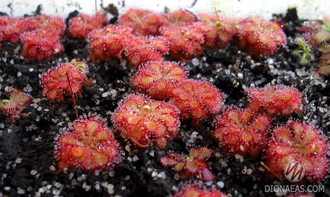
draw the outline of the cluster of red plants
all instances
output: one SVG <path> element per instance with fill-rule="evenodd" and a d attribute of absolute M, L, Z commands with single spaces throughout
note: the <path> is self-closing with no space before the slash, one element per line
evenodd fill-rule
<path fill-rule="evenodd" d="M 94 61 L 107 61 L 113 58 L 125 58 L 129 62 L 131 66 L 138 67 L 147 62 L 152 61 L 163 61 L 163 55 L 168 52 L 168 47 L 167 42 L 164 38 L 160 37 L 137 37 L 132 34 L 132 29 L 122 26 L 109 25 L 104 28 L 92 31 L 89 35 L 90 43 L 90 59 Z"/>
<path fill-rule="evenodd" d="M 138 69 L 137 73 L 131 77 L 132 87 L 138 91 L 146 94 L 156 99 L 164 100 L 168 100 L 169 103 L 175 105 L 180 111 L 180 119 L 191 119 L 195 125 L 198 125 L 201 120 L 211 117 L 220 113 L 222 102 L 222 94 L 215 86 L 208 82 L 198 80 L 188 79 L 183 69 L 178 65 L 173 62 L 151 62 Z"/>
<path fill-rule="evenodd" d="M 160 28 L 164 26 L 168 26 L 193 23 L 197 18 L 191 13 L 187 11 L 183 10 L 179 10 L 166 14 L 160 14 L 147 10 L 134 9 L 130 9 L 124 14 L 120 17 L 118 21 L 118 25 L 126 26 L 132 28 L 134 35 L 141 36 L 156 35 L 160 35 Z"/>
<path fill-rule="evenodd" d="M 92 16 L 80 14 L 69 21 L 68 34 L 72 37 L 83 39 L 87 37 L 91 40 L 90 47 L 91 54 L 90 59 L 96 61 L 108 61 L 110 57 L 122 58 L 122 53 L 125 49 L 125 58 L 134 66 L 140 66 L 141 64 L 152 60 L 157 61 L 162 60 L 162 56 L 167 54 L 168 50 L 173 58 L 181 61 L 185 61 L 191 57 L 201 55 L 206 46 L 217 49 L 222 48 L 232 41 L 235 36 L 240 37 L 239 45 L 242 49 L 246 49 L 250 54 L 255 55 L 261 54 L 266 55 L 271 55 L 275 53 L 279 47 L 285 43 L 285 37 L 279 25 L 275 23 L 266 21 L 258 17 L 251 17 L 241 21 L 225 17 L 220 17 L 216 15 L 201 14 L 196 16 L 187 11 L 180 10 L 166 14 L 159 14 L 146 10 L 130 9 L 128 12 L 121 16 L 118 22 L 118 26 L 113 27 L 111 26 L 101 30 L 102 27 L 107 24 L 107 19 L 104 13 L 99 12 Z M 57 16 L 38 15 L 34 17 L 22 18 L 16 18 L 4 16 L 0 17 L 0 41 L 9 41 L 13 43 L 20 42 L 20 37 L 23 33 L 40 29 L 53 32 L 59 37 L 52 36 L 49 43 L 37 36 L 33 38 L 34 42 L 31 51 L 35 51 L 36 45 L 41 51 L 45 50 L 47 54 L 53 54 L 54 50 L 50 47 L 44 46 L 52 46 L 55 38 L 59 42 L 59 38 L 63 36 L 66 27 L 63 19 Z M 33 55 L 35 53 L 25 50 L 21 54 L 28 59 L 48 60 L 52 58 L 50 55 L 44 57 Z M 134 37 L 137 36 L 149 36 L 151 35 L 163 35 L 165 39 Z M 126 26 L 132 29 L 124 29 L 120 26 Z M 91 30 L 99 29 L 98 30 L 90 34 Z M 155 46 L 154 40 L 158 40 Z M 56 50 L 59 54 L 62 50 Z M 30 48 L 27 44 L 25 48 Z"/>
<path fill-rule="evenodd" d="M 64 31 L 66 27 L 63 18 L 56 16 L 38 15 L 34 17 L 21 18 L 17 18 L 5 16 L 0 16 L 0 41 L 8 41 L 12 43 L 17 43 L 22 42 L 23 46 L 22 52 L 22 56 L 30 60 L 34 60 L 36 59 L 40 61 L 44 60 L 48 60 L 52 59 L 54 54 L 62 53 L 63 49 L 60 43 L 60 38 L 64 35 Z"/>
<path fill-rule="evenodd" d="M 273 86 L 262 88 L 251 88 L 247 90 L 250 99 L 250 103 L 247 109 L 229 109 L 216 119 L 215 126 L 214 136 L 218 141 L 220 146 L 224 148 L 243 155 L 258 156 L 262 150 L 266 149 L 265 156 L 267 169 L 274 175 L 281 179 L 284 175 L 283 173 L 286 166 L 293 162 L 298 162 L 304 166 L 307 179 L 313 182 L 317 182 L 323 179 L 326 173 L 328 162 L 326 156 L 327 148 L 326 141 L 314 127 L 301 122 L 292 122 L 274 129 L 270 129 L 270 125 L 273 118 L 277 116 L 289 115 L 295 112 L 301 112 L 302 106 L 302 102 L 301 93 L 296 89 L 285 86 Z M 271 139 L 267 136 L 272 135 Z"/>
<path fill-rule="evenodd" d="M 146 94 L 156 99 L 164 100 L 168 100 L 168 103 L 149 99 L 141 95 L 130 95 L 122 101 L 114 112 L 112 120 L 115 126 L 124 137 L 128 138 L 140 147 L 144 147 L 149 145 L 154 141 L 156 141 L 157 146 L 162 149 L 166 147 L 166 142 L 177 137 L 179 121 L 179 118 L 184 119 L 191 119 L 196 126 L 200 121 L 204 119 L 220 113 L 222 98 L 221 92 L 214 86 L 210 83 L 197 80 L 188 79 L 184 70 L 177 64 L 173 62 L 156 62 L 152 61 L 139 68 L 136 74 L 131 78 L 132 82 L 132 87 L 138 91 Z M 152 107 L 150 103 L 154 104 L 158 108 Z M 155 123 L 156 119 L 160 123 Z M 165 110 L 161 109 L 166 106 Z"/>
<path fill-rule="evenodd" d="M 98 12 L 95 16 L 80 15 L 70 20 L 68 32 L 70 36 L 80 39 L 89 38 L 90 59 L 94 61 L 107 61 L 113 58 L 126 59 L 131 66 L 139 68 L 137 72 L 131 79 L 132 88 L 153 98 L 140 94 L 129 94 L 119 104 L 112 117 L 112 122 L 116 130 L 124 137 L 129 139 L 139 147 L 146 147 L 155 143 L 160 149 L 164 149 L 168 142 L 176 138 L 179 132 L 180 119 L 191 119 L 196 126 L 204 119 L 213 117 L 221 113 L 222 101 L 222 94 L 215 86 L 208 82 L 198 80 L 188 79 L 185 70 L 176 63 L 164 61 L 164 56 L 169 52 L 172 58 L 182 61 L 201 54 L 206 47 L 217 49 L 224 47 L 238 37 L 238 46 L 252 55 L 272 55 L 286 42 L 286 38 L 279 24 L 253 16 L 243 20 L 238 20 L 215 15 L 201 14 L 197 16 L 182 10 L 162 15 L 143 10 L 131 9 L 119 19 L 118 25 L 109 25 L 103 28 L 106 23 L 106 16 Z M 276 176 L 281 176 L 285 166 L 291 162 L 298 162 L 304 165 L 308 179 L 313 182 L 320 181 L 326 173 L 327 166 L 326 151 L 326 142 L 315 128 L 305 124 L 294 122 L 272 130 L 270 127 L 272 118 L 302 111 L 302 101 L 300 92 L 296 89 L 284 86 L 274 86 L 263 88 L 247 88 L 250 103 L 247 109 L 228 109 L 216 118 L 213 135 L 223 149 L 244 155 L 255 156 L 259 155 L 262 149 L 266 149 L 267 166 Z M 69 130 L 63 133 L 57 138 L 55 154 L 59 161 L 58 165 L 61 170 L 71 167 L 77 167 L 90 171 L 104 168 L 117 162 L 120 158 L 118 145 L 111 131 L 102 120 L 94 116 L 78 118 Z M 39 15 L 35 17 L 23 18 L 0 17 L 0 41 L 23 42 L 22 54 L 26 59 L 49 60 L 64 50 L 59 41 L 64 32 L 65 26 L 63 18 Z M 50 101 L 64 101 L 64 95 L 73 97 L 81 94 L 82 86 L 88 82 L 85 74 L 89 71 L 85 62 L 72 61 L 46 71 L 41 80 L 42 95 Z M 204 148 L 191 148 L 188 155 L 170 153 L 160 160 L 162 165 L 171 167 L 178 172 L 182 172 L 181 178 L 193 175 L 204 181 L 210 181 L 215 178 L 205 160 L 210 158 L 212 150 Z M 3 100 L 0 104 L 0 109 L 11 118 L 17 118 L 26 105 L 31 101 L 31 97 L 11 88 L 12 94 L 9 100 Z M 329 20 L 325 20 L 321 30 L 307 25 L 311 30 L 309 42 L 319 44 L 328 40 Z M 187 187 L 174 196 L 225 196 L 217 191 L 208 191 L 193 187 Z M 322 56 L 326 65 L 330 62 L 330 56 Z M 269 135 L 273 135 L 268 145 Z"/>
<path fill-rule="evenodd" d="M 280 47 L 286 43 L 286 38 L 280 26 L 276 23 L 267 21 L 259 17 L 253 16 L 243 20 L 234 19 L 227 17 L 219 17 L 218 15 L 200 14 L 196 16 L 187 11 L 181 10 L 166 14 L 158 14 L 147 10 L 131 9 L 119 18 L 118 25 L 112 29 L 120 28 L 121 30 L 123 25 L 130 29 L 126 30 L 124 34 L 120 29 L 115 31 L 119 33 L 105 32 L 107 30 L 100 30 L 89 35 L 91 42 L 90 46 L 91 52 L 91 59 L 97 61 L 107 61 L 110 57 L 123 58 L 121 51 L 125 51 L 125 57 L 132 66 L 136 67 L 148 61 L 157 61 L 162 60 L 162 56 L 166 54 L 168 50 L 172 58 L 177 60 L 184 61 L 192 57 L 201 55 L 206 47 L 217 49 L 223 48 L 236 37 L 239 37 L 238 45 L 252 55 L 273 55 Z M 164 36 L 162 50 L 150 44 L 151 42 L 147 36 Z M 101 40 L 108 40 L 111 44 L 117 40 L 113 48 L 103 47 L 105 41 Z M 109 55 L 114 48 L 119 50 L 114 55 Z M 112 34 L 119 34 L 121 38 L 118 42 L 118 35 Z M 168 49 L 165 47 L 168 43 Z"/>
<path fill-rule="evenodd" d="M 28 25 L 27 27 L 26 22 L 28 22 L 28 19 L 18 18 L 11 17 L 5 16 L 0 16 L 0 41 L 8 41 L 12 43 L 18 43 L 20 40 L 20 34 L 28 30 Z"/>

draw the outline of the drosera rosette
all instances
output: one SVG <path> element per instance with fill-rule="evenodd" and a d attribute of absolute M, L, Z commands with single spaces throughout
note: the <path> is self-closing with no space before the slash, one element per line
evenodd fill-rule
<path fill-rule="evenodd" d="M 325 14 L 322 20 L 310 20 L 305 22 L 303 27 L 299 29 L 304 32 L 305 32 L 305 38 L 311 45 L 329 50 L 330 50 L 329 46 L 327 43 L 330 39 L 330 18 L 327 16 Z"/>
<path fill-rule="evenodd" d="M 268 115 L 264 114 L 260 114 L 253 111 L 249 109 L 241 109 L 229 108 L 219 116 L 217 118 L 215 122 L 215 130 L 212 135 L 215 137 L 219 144 L 219 146 L 226 150 L 233 152 L 236 154 L 247 155 L 251 157 L 255 157 L 259 155 L 267 146 L 269 128 L 271 123 L 271 119 Z"/>
<path fill-rule="evenodd" d="M 37 25 L 36 29 L 40 29 L 48 31 L 54 31 L 60 37 L 62 37 L 64 34 L 66 27 L 66 26 L 65 22 L 63 18 L 59 16 L 52 16 L 43 14 L 35 16 L 35 20 L 37 21 Z"/>
<path fill-rule="evenodd" d="M 171 57 L 182 62 L 184 62 L 193 57 L 196 57 L 201 55 L 204 50 L 203 44 L 204 42 L 204 35 L 203 31 L 199 28 L 197 24 L 193 24 L 189 25 L 164 27 L 161 28 L 161 35 L 165 37 L 168 41 L 169 45 L 169 52 Z"/>
<path fill-rule="evenodd" d="M 163 149 L 166 147 L 168 141 L 175 139 L 178 135 L 180 123 L 179 118 L 179 110 L 174 106 L 170 104 L 166 103 L 162 101 L 157 101 L 149 98 L 141 94 L 130 94 L 121 100 L 117 108 L 114 112 L 111 119 L 113 124 L 115 128 L 122 136 L 131 140 L 135 144 L 140 147 L 144 147 L 152 145 L 155 142 L 158 148 Z"/>
<path fill-rule="evenodd" d="M 108 128 L 105 120 L 100 118 L 98 115 L 85 115 L 74 121 L 68 130 L 64 131 L 56 137 L 55 156 L 58 161 L 58 168 L 62 171 L 70 167 L 82 169 L 85 171 L 94 171 L 98 169 L 105 169 L 117 163 L 120 159 L 120 154 L 119 143 L 115 139 L 111 129 Z"/>
<path fill-rule="evenodd" d="M 320 65 L 317 71 L 317 73 L 319 73 L 321 75 L 325 76 L 329 76 L 330 74 L 330 53 L 326 53 L 328 54 L 323 54 L 320 58 Z"/>
<path fill-rule="evenodd" d="M 128 38 L 125 42 L 124 52 L 125 58 L 132 67 L 139 67 L 147 62 L 154 61 L 162 61 L 165 59 L 162 57 L 168 53 L 168 44 L 167 40 L 163 37 L 159 36 L 155 37 L 151 36 L 146 37 L 140 36 L 138 37 L 133 37 L 129 39 Z"/>
<path fill-rule="evenodd" d="M 125 14 L 121 15 L 119 19 L 118 20 L 118 25 L 126 26 L 132 28 L 133 32 L 133 34 L 137 36 L 158 35 L 160 34 L 159 29 L 164 23 L 165 19 L 166 20 L 165 16 L 148 10 L 138 9 L 129 9 Z"/>
<path fill-rule="evenodd" d="M 1 42 L 5 40 L 5 37 L 4 32 L 9 23 L 9 19 L 11 19 L 7 16 L 0 16 L 0 51 L 1 49 Z"/>
<path fill-rule="evenodd" d="M 95 29 L 99 29 L 103 27 L 107 24 L 108 20 L 106 16 L 106 15 L 107 14 L 100 11 L 93 15 L 89 15 L 80 13 L 78 16 L 71 18 L 69 22 L 69 26 L 67 30 L 69 36 L 81 40 L 87 38 L 88 34 L 93 30 Z"/>
<path fill-rule="evenodd" d="M 171 91 L 172 93 L 169 102 L 177 107 L 180 111 L 180 119 L 191 119 L 194 124 L 197 125 L 199 124 L 201 120 L 214 116 L 220 113 L 222 104 L 222 94 L 219 89 L 218 89 L 212 84 L 208 82 L 198 80 L 188 79 L 177 83 L 177 86 Z"/>
<path fill-rule="evenodd" d="M 179 191 L 172 195 L 172 197 L 227 197 L 227 195 L 218 190 L 204 188 L 198 184 L 190 183 L 186 183 Z"/>
<path fill-rule="evenodd" d="M 128 28 L 128 27 L 112 25 L 108 25 L 102 29 L 98 29 L 94 30 L 87 36 L 90 41 L 89 46 L 90 54 L 89 58 L 93 61 L 108 61 L 113 58 L 117 58 L 119 59 L 123 58 L 123 55 L 125 43 L 128 40 L 133 36 L 132 29 Z"/>
<path fill-rule="evenodd" d="M 21 40 L 23 44 L 22 49 L 22 56 L 27 59 L 32 60 L 36 60 L 40 61 L 45 60 L 51 60 L 53 59 L 55 55 L 60 54 L 62 53 L 64 49 L 60 42 L 59 38 L 56 32 L 38 29 L 36 30 L 24 33 L 21 36 Z"/>
<path fill-rule="evenodd" d="M 19 118 L 21 114 L 21 113 L 32 100 L 32 96 L 14 88 L 8 87 L 7 88 L 6 86 L 5 91 L 10 93 L 10 95 L 9 99 L 3 99 L 0 103 L 0 112 L 4 113 L 8 118 L 9 121 L 14 120 Z"/>
<path fill-rule="evenodd" d="M 213 15 L 209 14 L 201 13 L 197 15 L 201 21 L 197 23 L 199 27 L 204 34 L 204 37 L 205 41 L 203 45 L 206 47 L 208 47 L 218 50 L 216 49 L 224 48 L 228 43 L 232 41 L 234 36 L 238 34 L 238 19 L 223 16 L 219 16 L 214 14 Z"/>
<path fill-rule="evenodd" d="M 0 16 L 0 40 L 8 41 L 15 44 L 15 43 L 19 43 L 21 41 L 20 37 L 23 33 L 35 30 L 39 28 L 39 21 L 35 18 L 37 17 L 25 17 L 27 18 L 20 17 L 16 17 Z"/>
<path fill-rule="evenodd" d="M 187 79 L 187 73 L 178 63 L 166 61 L 162 62 L 158 62 L 152 61 L 153 62 L 148 62 L 144 65 L 140 67 L 136 73 L 131 78 L 131 86 L 135 89 L 142 93 L 144 93 L 154 99 L 164 100 L 170 98 L 172 89 L 177 85 L 175 84 L 186 79 Z"/>
<path fill-rule="evenodd" d="M 65 28 L 65 24 L 63 19 L 59 17 L 54 17 L 43 15 L 39 15 L 35 17 L 25 17 L 27 18 L 20 17 L 16 17 L 0 16 L 0 41 L 8 41 L 15 44 L 16 43 L 21 42 L 20 37 L 23 33 L 39 29 L 43 30 L 56 32 L 56 33 L 59 37 L 63 36 Z M 52 21 L 54 22 L 49 22 Z"/>
<path fill-rule="evenodd" d="M 194 176 L 199 179 L 205 181 L 210 181 L 214 180 L 214 176 L 210 170 L 208 165 L 206 161 L 210 158 L 212 154 L 212 150 L 205 147 L 200 147 L 202 148 L 191 148 L 189 151 L 189 155 L 185 155 L 171 152 L 167 154 L 167 157 L 164 157 L 160 159 L 161 164 L 166 167 L 172 167 L 174 171 L 178 172 L 182 172 L 180 178 L 184 178 L 192 176 Z"/>
<path fill-rule="evenodd" d="M 20 35 L 28 30 L 28 25 L 30 25 L 29 20 L 30 22 L 29 18 L 23 19 L 25 18 L 18 17 L 0 16 L 0 41 L 8 41 L 11 43 L 15 44 L 20 42 Z"/>
<path fill-rule="evenodd" d="M 285 115 L 289 115 L 295 112 L 301 112 L 303 103 L 302 96 L 298 89 L 287 86 L 281 85 L 275 85 L 277 86 L 272 86 L 261 88 L 248 88 L 246 91 L 248 95 L 250 103 L 248 108 L 254 111 L 263 111 L 272 116 Z"/>
<path fill-rule="evenodd" d="M 166 19 L 164 22 L 163 26 L 182 26 L 191 24 L 197 21 L 197 17 L 192 13 L 186 10 L 184 10 L 180 9 L 173 12 L 168 13 L 165 15 Z"/>
<path fill-rule="evenodd" d="M 273 131 L 272 139 L 269 143 L 269 145 L 266 151 L 265 157 L 267 161 L 266 163 L 269 169 L 276 175 L 280 177 L 284 178 L 285 169 L 288 164 L 296 162 L 302 165 L 306 178 L 310 181 L 314 183 L 321 181 L 327 173 L 328 166 L 327 151 L 327 143 L 320 130 L 317 130 L 314 126 L 301 122 L 290 122 L 285 125 L 280 126 Z"/>
<path fill-rule="evenodd" d="M 52 101 L 57 101 L 59 102 L 64 100 L 64 94 L 68 96 L 76 95 L 77 96 L 81 94 L 82 90 L 82 86 L 87 83 L 88 84 L 89 82 L 86 77 L 86 73 L 88 72 L 87 66 L 84 62 L 80 62 L 73 59 L 71 63 L 65 63 L 51 69 L 44 73 L 41 79 L 42 92 L 42 96 L 47 98 L 47 100 Z"/>
<path fill-rule="evenodd" d="M 268 21 L 260 17 L 255 16 L 251 16 L 239 22 L 240 29 L 239 32 L 239 39 L 238 44 L 239 48 L 246 51 L 251 55 L 274 55 L 278 50 L 282 46 L 286 43 L 286 37 L 281 27 L 278 23 L 274 22 Z"/>

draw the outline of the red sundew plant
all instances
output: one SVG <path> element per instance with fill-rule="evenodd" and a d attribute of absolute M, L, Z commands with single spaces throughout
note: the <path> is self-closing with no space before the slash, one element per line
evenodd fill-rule
<path fill-rule="evenodd" d="M 115 111 L 112 117 L 112 121 L 116 129 L 120 132 L 122 136 L 127 138 L 140 147 L 145 147 L 151 145 L 155 142 L 157 146 L 161 149 L 165 148 L 168 141 L 172 140 L 177 137 L 180 123 L 179 118 L 179 113 L 178 109 L 174 106 L 170 104 L 160 101 L 150 99 L 143 95 L 138 95 L 130 94 L 119 103 L 119 107 Z"/>
<path fill-rule="evenodd" d="M 50 101 L 64 101 L 64 94 L 68 95 L 80 95 L 82 86 L 86 83 L 86 77 L 85 73 L 83 73 L 81 68 L 77 67 L 70 63 L 66 63 L 51 69 L 44 73 L 41 80 L 42 90 L 42 96 L 46 97 Z M 77 65 L 82 65 L 80 64 L 74 63 Z"/>
<path fill-rule="evenodd" d="M 111 131 L 104 122 L 105 121 L 96 116 L 92 117 L 85 117 L 77 119 L 69 130 L 59 135 L 56 141 L 55 157 L 59 160 L 58 165 L 59 169 L 63 170 L 67 168 L 72 167 L 80 168 L 87 171 L 93 171 L 97 169 L 103 169 L 108 167 L 114 164 L 119 161 L 120 157 L 119 144 L 115 139 Z"/>
<path fill-rule="evenodd" d="M 238 33 L 238 20 L 231 18 L 222 16 L 218 18 L 217 15 L 202 14 L 198 14 L 198 17 L 202 20 L 198 24 L 199 27 L 204 34 L 204 37 L 205 41 L 203 45 L 206 47 L 210 47 L 216 49 L 224 48 L 230 41 L 232 41 L 233 36 L 237 35 Z"/>
<path fill-rule="evenodd" d="M 54 55 L 59 54 L 63 52 L 63 48 L 59 40 L 59 38 L 56 32 L 38 29 L 30 32 L 27 32 L 21 35 L 21 40 L 23 44 L 22 49 L 22 56 L 30 60 L 35 60 L 35 59 L 39 61 L 46 60 L 50 60 L 54 58 Z"/>
<path fill-rule="evenodd" d="M 39 29 L 56 32 L 57 35 L 61 37 L 64 35 L 64 31 L 66 27 L 64 21 L 61 17 L 57 16 L 38 15 L 37 17 L 18 18 L 2 16 L 0 20 L 0 42 L 1 40 L 6 41 L 8 41 L 12 43 L 18 43 L 20 40 L 20 36 L 25 32 L 31 31 Z"/>
<path fill-rule="evenodd" d="M 90 41 L 89 47 L 90 51 L 90 56 L 89 58 L 94 61 L 108 61 L 112 58 L 119 58 L 119 59 L 123 57 L 124 46 L 126 42 L 126 40 L 128 40 L 133 36 L 132 31 L 130 28 L 121 26 L 109 25 L 102 29 L 93 30 L 88 36 L 88 37 Z"/>
<path fill-rule="evenodd" d="M 191 24 L 197 20 L 197 18 L 195 15 L 188 11 L 184 10 L 176 10 L 178 11 L 171 12 L 167 14 L 166 15 L 166 19 L 168 19 L 164 21 L 164 26 L 180 25 L 182 24 L 184 25 Z"/>
<path fill-rule="evenodd" d="M 204 41 L 204 35 L 203 33 L 197 24 L 191 24 L 193 25 L 179 26 L 173 26 L 169 27 L 161 28 L 161 34 L 168 40 L 169 44 L 169 50 L 171 57 L 182 62 L 184 62 L 193 57 L 195 57 L 201 55 L 204 49 L 203 45 Z"/>
<path fill-rule="evenodd" d="M 326 42 L 330 40 L 330 19 L 328 16 L 324 16 L 323 20 L 312 20 L 305 22 L 304 26 L 301 28 L 300 29 L 305 32 L 306 32 L 305 37 L 305 38 L 308 42 L 314 46 L 319 46 L 326 43 Z"/>
<path fill-rule="evenodd" d="M 320 58 L 320 66 L 317 72 L 321 75 L 325 76 L 329 76 L 330 74 L 330 66 L 329 62 L 330 58 L 330 46 L 328 43 L 330 40 L 330 18 L 326 16 L 324 16 L 323 20 L 312 20 L 305 23 L 304 27 L 301 28 L 301 30 L 306 32 L 305 35 L 306 40 L 312 45 L 320 50 L 323 54 Z"/>
<path fill-rule="evenodd" d="M 262 110 L 272 116 L 285 115 L 289 115 L 295 112 L 302 112 L 302 95 L 297 89 L 286 86 L 280 85 L 273 86 L 262 88 L 251 88 L 247 89 L 247 95 L 248 93 L 250 103 L 248 107 L 254 111 L 258 111 Z"/>
<path fill-rule="evenodd" d="M 19 42 L 20 40 L 20 35 L 27 30 L 27 25 L 26 22 L 28 21 L 23 18 L 16 18 L 12 17 L 2 16 L 0 20 L 0 41 L 8 41 L 14 44 Z"/>
<path fill-rule="evenodd" d="M 36 16 L 35 19 L 37 22 L 37 29 L 40 29 L 48 31 L 52 31 L 56 32 L 57 35 L 61 37 L 64 35 L 64 30 L 65 32 L 66 26 L 64 20 L 64 19 L 58 16 L 50 16 L 42 14 Z"/>
<path fill-rule="evenodd" d="M 326 174 L 328 166 L 328 161 L 326 157 L 327 147 L 326 140 L 322 137 L 320 132 L 312 126 L 308 125 L 304 123 L 296 122 L 292 122 L 280 127 L 279 127 L 274 130 L 272 139 L 266 152 L 267 165 L 272 171 L 280 177 L 284 177 L 284 170 L 287 164 L 293 162 L 297 162 L 301 164 L 304 168 L 305 172 L 305 176 L 309 181 L 313 182 L 317 182 L 323 179 Z"/>
<path fill-rule="evenodd" d="M 263 114 L 257 114 L 253 111 L 249 109 L 229 109 L 218 117 L 215 123 L 215 130 L 213 134 L 219 143 L 220 146 L 225 149 L 241 155 L 248 155 L 253 157 L 258 156 L 261 151 L 266 148 L 268 139 L 267 135 L 269 126 L 271 122 L 271 120 L 267 115 Z"/>
<path fill-rule="evenodd" d="M 197 80 L 187 79 L 177 84 L 177 85 L 172 91 L 171 97 L 168 102 L 178 107 L 180 111 L 180 117 L 183 119 L 192 119 L 194 124 L 198 125 L 200 120 L 216 115 L 220 113 L 222 102 L 222 95 L 220 91 L 216 87 L 210 83 Z"/>
<path fill-rule="evenodd" d="M 163 61 L 163 55 L 167 54 L 168 52 L 168 44 L 166 39 L 162 37 L 132 37 L 131 39 L 127 39 L 125 43 L 125 57 L 129 64 L 134 67 L 138 67 L 149 61 Z"/>
<path fill-rule="evenodd" d="M 121 15 L 121 16 L 118 21 L 118 25 L 126 26 L 132 28 L 134 36 L 135 35 L 140 36 L 155 35 L 160 35 L 159 28 L 164 24 L 165 16 L 161 15 L 148 10 L 133 9 L 129 9 L 125 14 Z"/>
<path fill-rule="evenodd" d="M 173 197 L 226 197 L 227 195 L 217 190 L 212 190 L 202 189 L 196 186 L 192 185 L 186 185 L 179 191 L 172 196 Z"/>
<path fill-rule="evenodd" d="M 139 91 L 146 94 L 152 98 L 162 100 L 170 98 L 171 94 L 171 90 L 175 87 L 177 83 L 186 79 L 187 79 L 187 75 L 185 71 L 181 66 L 174 62 L 168 62 L 149 62 L 139 69 L 136 74 L 131 77 L 131 86 Z"/>
<path fill-rule="evenodd" d="M 245 50 L 251 55 L 271 55 L 275 54 L 280 47 L 286 43 L 286 37 L 280 25 L 274 22 L 271 22 L 256 16 L 252 16 L 239 22 L 240 28 L 239 35 L 240 39 L 239 40 L 238 45 L 240 49 Z"/>
<path fill-rule="evenodd" d="M 321 61 L 319 69 L 318 68 L 317 73 L 321 74 L 319 75 L 329 76 L 330 74 L 330 53 L 326 53 L 328 54 L 325 54 L 320 57 L 320 61 Z"/>
<path fill-rule="evenodd" d="M 19 117 L 21 113 L 31 101 L 32 99 L 32 97 L 31 96 L 20 91 L 16 89 L 12 88 L 6 88 L 6 92 L 10 92 L 11 94 L 9 98 L 10 99 L 5 99 L 0 102 L 0 111 L 8 116 L 9 119 L 12 120 L 19 118 Z"/>
<path fill-rule="evenodd" d="M 103 27 L 107 24 L 108 20 L 105 14 L 101 13 L 102 12 L 97 12 L 96 15 L 91 16 L 86 14 L 81 14 L 69 20 L 69 26 L 67 31 L 69 36 L 75 38 L 82 40 L 80 39 L 85 39 L 91 31 L 95 29 L 99 29 Z"/>
<path fill-rule="evenodd" d="M 187 75 L 185 71 L 181 66 L 174 62 L 168 62 L 149 62 L 140 68 L 136 73 L 136 74 L 131 77 L 131 86 L 135 89 L 142 93 L 146 94 L 152 98 L 162 100 L 170 98 L 171 90 L 177 85 L 175 84 L 186 79 L 187 79 Z"/>
<path fill-rule="evenodd" d="M 4 33 L 9 23 L 9 17 L 7 16 L 0 16 L 0 51 L 1 49 L 1 42 L 5 40 L 5 36 Z"/>
<path fill-rule="evenodd" d="M 198 178 L 205 181 L 212 181 L 214 178 L 214 176 L 210 170 L 208 164 L 204 160 L 208 160 L 212 153 L 212 150 L 203 147 L 201 148 L 194 148 L 190 149 L 189 154 L 189 156 L 175 153 L 169 153 L 167 156 L 169 157 L 164 157 L 160 159 L 161 164 L 167 167 L 172 167 L 175 171 L 179 172 L 183 171 L 181 178 L 185 178 L 189 176 L 194 176 L 194 175 Z"/>

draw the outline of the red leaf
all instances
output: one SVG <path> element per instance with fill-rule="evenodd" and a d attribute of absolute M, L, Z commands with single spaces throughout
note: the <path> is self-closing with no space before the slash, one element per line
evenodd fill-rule
<path fill-rule="evenodd" d="M 202 170 L 202 179 L 205 181 L 210 181 L 214 180 L 214 175 L 213 174 L 209 169 L 205 168 Z"/>
<path fill-rule="evenodd" d="M 160 163 L 161 161 L 161 164 L 167 167 L 168 166 L 173 166 L 177 164 L 178 162 L 173 159 L 169 158 L 161 158 Z"/>

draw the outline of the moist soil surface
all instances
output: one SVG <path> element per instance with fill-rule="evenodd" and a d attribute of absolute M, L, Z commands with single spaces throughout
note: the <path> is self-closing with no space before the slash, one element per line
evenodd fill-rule
<path fill-rule="evenodd" d="M 68 62 L 73 58 L 87 62 L 89 67 L 88 77 L 93 79 L 94 86 L 84 86 L 82 95 L 76 99 L 79 115 L 95 113 L 106 119 L 109 127 L 112 127 L 111 115 L 118 105 L 119 101 L 128 93 L 135 92 L 130 87 L 130 77 L 136 72 L 125 61 L 113 60 L 106 62 L 93 62 L 88 60 L 89 53 L 87 41 L 78 41 L 64 36 L 62 41 L 65 51 L 53 61 L 45 61 L 41 62 L 24 60 L 20 55 L 21 48 L 19 44 L 3 43 L 0 53 L 0 98 L 4 99 L 9 97 L 4 90 L 7 86 L 19 89 L 31 94 L 34 98 L 24 111 L 20 119 L 13 123 L 7 122 L 5 115 L 0 115 L 0 196 L 63 196 L 67 197 L 82 196 L 144 196 L 157 197 L 168 196 L 176 192 L 185 184 L 198 184 L 206 188 L 218 189 L 231 196 L 276 196 L 281 194 L 265 192 L 265 185 L 284 184 L 291 184 L 266 177 L 267 171 L 260 162 L 265 161 L 263 157 L 251 158 L 223 151 L 212 137 L 214 117 L 204 121 L 196 128 L 188 121 L 181 121 L 180 134 L 178 138 L 168 144 L 164 150 L 157 149 L 156 145 L 145 148 L 140 148 L 115 133 L 116 138 L 120 143 L 122 158 L 120 162 L 111 168 L 94 172 L 87 172 L 73 168 L 60 172 L 57 166 L 57 161 L 54 157 L 54 139 L 62 132 L 66 130 L 75 119 L 75 115 L 72 101 L 68 98 L 65 102 L 51 103 L 41 96 L 40 76 L 47 70 L 61 63 Z M 330 87 L 329 78 L 319 76 L 316 72 L 319 62 L 317 58 L 321 55 L 319 51 L 314 50 L 315 60 L 305 66 L 299 65 L 299 58 L 292 55 L 297 46 L 293 40 L 301 34 L 296 28 L 301 26 L 303 21 L 299 20 L 294 9 L 283 15 L 274 15 L 273 19 L 283 24 L 285 32 L 288 37 L 286 45 L 275 55 L 268 57 L 257 56 L 253 57 L 240 50 L 233 44 L 217 51 L 209 49 L 205 50 L 204 54 L 181 64 L 189 73 L 190 78 L 209 81 L 222 91 L 224 96 L 224 108 L 232 106 L 245 108 L 249 102 L 244 91 L 246 87 L 261 87 L 280 84 L 291 86 L 300 90 L 303 94 L 304 105 L 302 113 L 295 113 L 288 117 L 276 118 L 272 123 L 273 128 L 290 120 L 299 120 L 316 125 L 328 139 L 330 135 Z M 190 147 L 201 147 L 206 146 L 214 151 L 208 163 L 215 177 L 214 181 L 204 182 L 192 177 L 184 179 L 179 179 L 179 175 L 171 169 L 163 167 L 158 160 L 170 151 L 187 154 Z M 325 186 L 325 192 L 316 194 L 318 196 L 330 196 L 329 172 L 320 184 Z M 71 16 L 78 14 L 74 12 Z"/>

